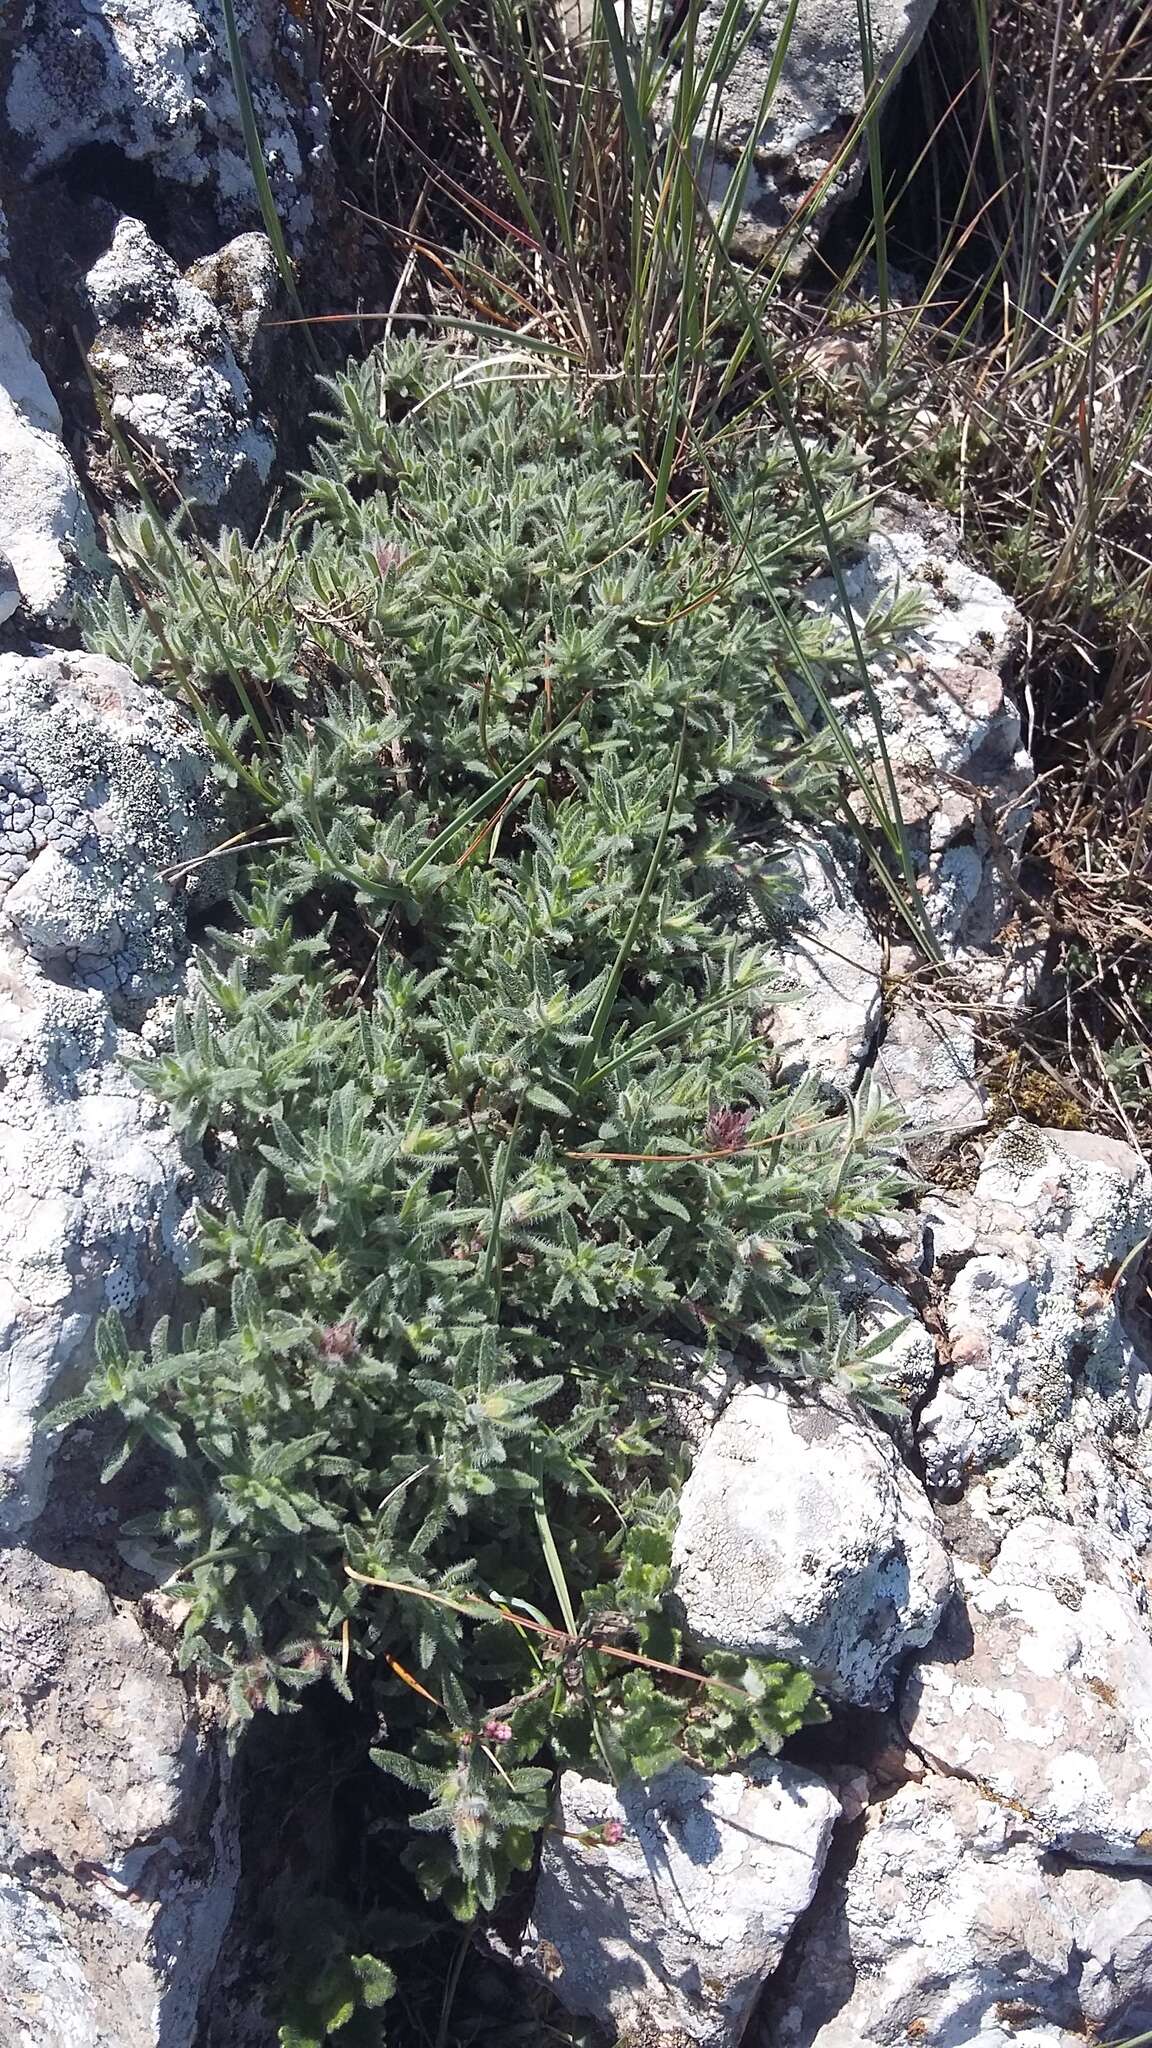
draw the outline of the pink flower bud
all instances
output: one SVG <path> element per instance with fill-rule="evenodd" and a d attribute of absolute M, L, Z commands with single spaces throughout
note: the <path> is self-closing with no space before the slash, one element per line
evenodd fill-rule
<path fill-rule="evenodd" d="M 396 544 L 382 540 L 377 540 L 374 546 L 374 554 L 381 576 L 385 578 L 402 567 L 407 557 L 407 551 Z"/>
<path fill-rule="evenodd" d="M 487 1740 L 496 1744 L 506 1744 L 512 1740 L 512 1729 L 508 1723 L 494 1719 L 490 1719 L 483 1724 L 482 1733 Z"/>

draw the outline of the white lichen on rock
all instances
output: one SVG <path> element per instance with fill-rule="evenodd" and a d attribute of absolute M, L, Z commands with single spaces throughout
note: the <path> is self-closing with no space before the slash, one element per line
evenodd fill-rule
<path fill-rule="evenodd" d="M 271 430 L 255 413 L 247 380 L 236 358 L 223 314 L 203 290 L 185 280 L 137 219 L 120 218 L 110 246 L 86 275 L 85 291 L 100 328 L 90 350 L 90 360 L 109 397 L 113 418 L 160 463 L 161 470 L 190 504 L 236 525 L 255 520 L 276 452 Z M 270 285 L 266 263 L 256 273 L 262 286 Z"/>
<path fill-rule="evenodd" d="M 185 911 L 189 902 L 215 900 L 226 879 L 226 864 L 205 857 L 226 834 L 207 749 L 162 692 L 137 685 L 120 666 L 100 656 L 45 652 L 36 656 L 0 656 L 0 936 L 75 988 L 98 988 L 123 1004 L 144 1005 L 172 989 L 174 969 L 185 945 Z"/>
<path fill-rule="evenodd" d="M 5 892 L 0 903 L 0 1488 L 0 1526 L 10 1532 L 31 1520 L 43 1502 L 48 1463 L 47 1442 L 35 1435 L 36 1420 L 62 1373 L 88 1363 L 96 1318 L 110 1306 L 135 1316 L 161 1307 L 182 1257 L 195 1174 L 155 1101 L 124 1071 L 123 1056 L 146 1052 L 135 1032 L 154 1003 L 180 987 L 186 948 L 185 918 L 190 888 L 210 902 L 224 881 L 219 862 L 203 858 L 224 834 L 205 749 L 173 706 L 102 657 L 0 655 L 0 715 L 8 748 Z M 171 873 L 175 861 L 194 862 L 190 883 Z"/>
<path fill-rule="evenodd" d="M 1152 1539 L 1152 1496 L 1142 1436 L 1152 1410 L 1152 1377 L 1125 1327 L 1116 1285 L 1124 1265 L 1152 1231 L 1152 1174 L 1132 1148 L 1116 1140 L 1016 1123 L 991 1142 L 972 1194 L 958 1200 L 934 1198 L 926 1206 L 926 1225 L 947 1264 L 941 1308 L 951 1366 L 919 1419 L 919 1438 L 930 1483 L 945 1494 L 968 1486 L 995 1519 L 1050 1509 L 1064 1500 L 1082 1466 L 1093 1497 L 1093 1514 L 1143 1544 Z"/>
<path fill-rule="evenodd" d="M 179 191 L 206 190 L 223 224 L 237 229 L 256 225 L 258 210 L 229 61 L 223 10 L 216 0 L 56 0 L 51 7 L 26 7 L 11 66 L 5 107 L 15 155 L 21 142 L 32 175 L 68 161 L 80 150 L 102 147 L 152 167 L 158 179 Z M 238 0 L 236 11 L 268 172 L 279 215 L 291 241 L 301 241 L 313 222 L 313 188 L 326 152 L 327 108 L 306 62 L 307 43 L 300 23 L 276 0 Z"/>
<path fill-rule="evenodd" d="M 675 1601 L 691 1640 L 708 1646 L 787 1661 L 812 1674 L 831 1696 L 866 1706 L 889 1701 L 898 1664 L 907 1651 L 930 1641 L 952 1587 L 951 1569 L 931 1505 L 891 1439 L 830 1390 L 803 1400 L 776 1386 L 756 1386 L 738 1393 L 709 1435 L 683 1490 L 673 1553 Z"/>

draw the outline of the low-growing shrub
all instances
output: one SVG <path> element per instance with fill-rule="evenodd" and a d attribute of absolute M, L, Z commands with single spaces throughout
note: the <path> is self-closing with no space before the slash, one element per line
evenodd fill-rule
<path fill-rule="evenodd" d="M 846 657 L 797 592 L 821 558 L 803 488 L 786 444 L 745 435 L 727 487 L 757 546 L 757 574 L 710 532 L 705 490 L 656 524 L 626 428 L 529 357 L 468 357 L 406 343 L 335 381 L 336 408 L 295 508 L 275 537 L 200 552 L 141 516 L 119 536 L 138 611 L 119 588 L 92 632 L 97 647 L 169 681 L 197 705 L 228 774 L 263 804 L 249 831 L 234 914 L 198 965 L 199 988 L 144 1078 L 231 1185 L 200 1219 L 201 1320 L 137 1352 L 109 1321 L 91 1388 L 61 1416 L 115 1407 L 128 1423 L 123 1454 L 151 1438 L 173 1455 L 164 1531 L 181 1553 L 184 1657 L 225 1681 L 236 1717 L 284 1704 L 316 1677 L 373 1686 L 385 1722 L 378 1759 L 425 1797 L 408 1857 L 461 1915 L 492 1905 L 510 1866 L 527 1861 L 558 1761 L 613 1773 L 686 1755 L 712 1767 L 778 1741 L 813 1711 L 811 1682 L 784 1667 L 707 1657 L 689 1669 L 665 1605 L 684 1394 L 726 1351 L 747 1375 L 820 1373 L 827 1353 L 824 1259 L 892 1199 L 869 1100 L 837 1109 L 776 1082 L 756 1023 L 774 988 L 761 936 L 777 912 L 762 852 L 779 818 L 826 804 L 833 771 L 792 726 L 780 680 L 796 649 L 831 671 Z M 846 545 L 861 532 L 862 500 L 846 453 L 815 453 L 831 528 Z"/>

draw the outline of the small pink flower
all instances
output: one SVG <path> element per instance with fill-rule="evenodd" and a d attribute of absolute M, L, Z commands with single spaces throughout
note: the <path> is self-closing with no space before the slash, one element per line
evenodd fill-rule
<path fill-rule="evenodd" d="M 606 1846 L 616 1846 L 622 1841 L 625 1831 L 623 1823 L 616 1819 L 609 1819 L 602 1824 L 600 1831 L 600 1840 Z"/>
<path fill-rule="evenodd" d="M 508 1723 L 494 1719 L 490 1719 L 483 1724 L 482 1734 L 487 1740 L 496 1744 L 505 1744 L 511 1741 L 513 1731 Z"/>

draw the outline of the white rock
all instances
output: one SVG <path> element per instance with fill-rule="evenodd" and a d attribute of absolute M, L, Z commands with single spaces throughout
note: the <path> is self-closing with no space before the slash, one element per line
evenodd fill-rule
<path fill-rule="evenodd" d="M 772 1011 L 765 1025 L 786 1075 L 810 1072 L 839 1087 L 853 1087 L 872 1049 L 880 1025 L 883 958 L 881 946 L 853 892 L 855 870 L 843 850 L 797 835 L 773 865 L 787 887 L 781 901 L 782 922 L 787 921 L 787 935 L 772 947 L 791 998 Z"/>
<path fill-rule="evenodd" d="M 110 396 L 113 416 L 156 458 L 163 472 L 193 506 L 235 526 L 252 522 L 261 508 L 262 491 L 276 454 L 268 424 L 254 414 L 249 386 L 235 356 L 222 314 L 205 293 L 186 281 L 138 220 L 121 218 L 109 248 L 88 272 L 84 286 L 100 329 L 89 351 L 92 364 Z"/>
<path fill-rule="evenodd" d="M 922 617 L 899 638 L 898 659 L 903 666 L 911 656 L 946 671 L 951 667 L 999 673 L 1019 647 L 1023 624 L 1013 602 L 994 580 L 965 561 L 958 549 L 956 533 L 947 518 L 911 500 L 895 496 L 877 511 L 867 545 L 859 558 L 842 565 L 847 598 L 860 625 L 876 606 L 889 604 L 897 597 L 916 597 Z M 991 741 L 996 752 L 1010 759 L 1019 744 L 1019 726 L 991 685 L 974 682 L 966 673 L 948 682 L 947 672 L 936 703 L 925 693 L 931 723 L 915 743 L 916 753 L 927 751 L 939 767 L 956 771 Z M 841 614 L 839 595 L 831 576 L 810 584 L 807 598 L 814 609 Z M 909 740 L 893 718 L 889 737 Z"/>
<path fill-rule="evenodd" d="M 1021 742 L 1019 718 L 1001 678 L 1019 640 L 1022 625 L 1014 606 L 998 585 L 962 560 L 949 522 L 902 501 L 882 509 L 862 556 L 842 567 L 847 599 L 859 623 L 899 598 L 916 599 L 921 618 L 870 663 L 871 701 L 862 689 L 842 701 L 841 711 L 861 752 L 873 762 L 877 789 L 887 801 L 879 738 L 883 736 L 928 921 L 949 956 L 993 948 L 1010 909 L 1014 868 L 1030 814 L 1031 761 Z M 824 576 L 807 587 L 811 609 L 842 620 L 842 605 L 834 579 Z"/>
<path fill-rule="evenodd" d="M 809 1672 L 832 1697 L 878 1706 L 891 1699 L 894 1669 L 905 1652 L 930 1641 L 951 1588 L 951 1571 L 931 1506 L 891 1440 L 842 1399 L 826 1391 L 801 1400 L 778 1387 L 752 1387 L 738 1393 L 709 1436 L 683 1490 L 673 1555 L 675 1598 L 692 1639 L 704 1645 L 789 1661 Z"/>
<path fill-rule="evenodd" d="M 14 315 L 8 284 L 0 276 L 0 549 L 8 567 L 0 616 L 9 617 L 21 602 L 29 617 L 52 626 L 66 623 L 99 577 L 103 565 L 90 513 L 75 470 L 62 442 L 62 418 L 41 367 L 34 358 L 26 330 Z"/>
<path fill-rule="evenodd" d="M 53 7 L 31 11 L 14 51 L 5 103 L 14 163 L 22 144 L 26 176 L 68 163 L 80 150 L 100 147 L 153 168 L 160 183 L 178 194 L 204 190 L 224 227 L 255 227 L 259 216 L 231 73 L 223 13 L 218 0 L 55 0 Z M 326 159 L 327 111 L 307 61 L 308 42 L 298 20 L 274 0 L 242 0 L 236 10 L 263 151 L 279 216 L 291 242 L 300 242 L 313 222 L 314 190 Z"/>
<path fill-rule="evenodd" d="M 858 1849 L 828 1884 L 779 1979 L 769 1987 L 756 2048 L 907 2048 L 911 2041 L 933 2048 L 1000 2048 L 1014 2040 L 1033 2048 L 1070 2048 L 1084 2040 L 1086 2021 L 1117 2039 L 1147 2025 L 1152 1996 L 1152 1888 L 1137 1877 L 1057 1867 L 1016 1837 L 1011 1815 L 962 1779 L 936 1777 L 906 1786 L 870 1810 Z"/>
<path fill-rule="evenodd" d="M 0 957 L 0 1528 L 10 1532 L 31 1520 L 44 1502 L 50 1448 L 34 1427 L 62 1372 L 89 1363 L 95 1319 L 110 1306 L 137 1317 L 160 1313 L 185 1247 L 195 1176 L 158 1106 L 124 1071 L 123 1058 L 146 1050 L 125 1022 L 140 1023 L 153 1003 L 181 986 L 188 884 L 164 877 L 173 860 L 200 856 L 226 834 L 210 788 L 207 752 L 172 705 L 103 658 L 61 653 L 0 657 L 0 723 L 7 749 L 0 768 L 0 883 Z M 205 861 L 193 875 L 203 900 L 210 901 L 223 882 L 218 863 Z"/>
<path fill-rule="evenodd" d="M 225 1796 L 228 1763 L 217 1735 L 198 1721 L 184 1685 L 128 1606 L 118 1607 L 96 1581 L 17 1548 L 0 1552 L 0 1956 L 0 2040 L 12 2048 L 191 2048 L 201 1996 L 210 1978 L 232 1907 L 239 1862 L 234 1824 Z"/>
<path fill-rule="evenodd" d="M 684 1764 L 670 1768 L 645 1785 L 633 1778 L 619 1789 L 565 1773 L 555 1828 L 546 1833 L 532 1916 L 522 1952 L 523 1960 L 547 1975 L 567 2009 L 618 2029 L 616 2039 L 632 2048 L 736 2048 L 763 1980 L 776 1968 L 794 1924 L 812 1899 L 840 1806 L 820 1779 L 791 1765 L 763 1760 L 740 1772 L 710 1777 Z M 607 1821 L 623 1829 L 620 1842 L 605 1845 L 597 1836 Z"/>
<path fill-rule="evenodd" d="M 701 121 L 709 130 L 700 173 L 712 207 L 728 202 L 741 151 L 751 136 L 757 135 L 757 150 L 740 197 L 736 246 L 741 253 L 756 255 L 789 221 L 828 168 L 863 105 L 864 92 L 858 15 L 849 0 L 799 0 L 774 99 L 764 117 L 763 103 L 787 11 L 784 0 L 773 0 L 755 16 L 755 30 L 723 85 L 719 123 L 712 121 L 713 98 L 708 98 Z M 870 21 L 877 74 L 883 77 L 896 71 L 916 47 L 930 18 L 934 0 L 871 0 Z M 723 11 L 719 0 L 704 0 L 695 39 L 698 76 Z M 859 152 L 848 170 L 832 183 L 830 196 L 841 197 L 859 181 Z M 810 237 L 827 211 L 827 201 L 806 215 L 805 232 Z"/>
<path fill-rule="evenodd" d="M 968 1567 L 962 1575 L 967 1621 L 955 1610 L 939 1643 L 912 1670 L 900 1709 L 909 1740 L 928 1762 L 971 1778 L 1003 1805 L 1020 1834 L 1044 1847 L 1105 1864 L 1152 1866 L 1152 1645 L 1147 1587 L 1131 1556 L 1103 1531 L 1091 1534 L 1036 1516 L 1009 1532 L 988 1573 Z"/>
<path fill-rule="evenodd" d="M 937 1490 L 954 1493 L 977 1476 L 990 1510 L 1008 1518 L 1058 1504 L 1080 1475 L 1112 1529 L 1144 1543 L 1152 1536 L 1152 1502 L 1143 1434 L 1152 1409 L 1152 1378 L 1125 1330 L 1112 1282 L 1123 1263 L 1152 1230 L 1152 1176 L 1135 1151 L 1118 1141 L 1077 1132 L 1047 1131 L 1017 1122 L 989 1145 L 973 1194 L 957 1202 L 936 1202 L 928 1221 L 934 1233 L 943 1228 L 958 1270 L 947 1285 L 940 1305 L 950 1349 L 951 1368 L 920 1417 L 918 1433 L 929 1481 Z M 1136 1476 L 1133 1485 L 1109 1450 L 1112 1443 Z M 1111 1499 L 1106 1501 L 1102 1459 L 1111 1464 Z"/>

